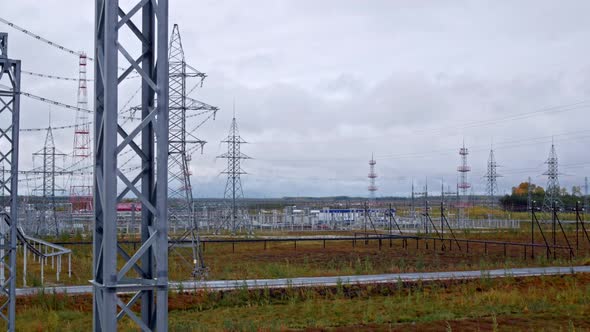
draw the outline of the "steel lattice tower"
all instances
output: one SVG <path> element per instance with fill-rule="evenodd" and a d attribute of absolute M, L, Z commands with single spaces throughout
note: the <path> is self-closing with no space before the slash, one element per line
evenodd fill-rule
<path fill-rule="evenodd" d="M 168 0 L 133 0 L 124 2 L 117 0 L 95 0 L 95 4 L 94 129 L 94 188 L 93 273 L 93 331 L 116 331 L 118 322 L 124 320 L 135 323 L 140 330 L 164 332 L 168 330 L 168 177 L 169 127 Z M 117 233 L 117 203 L 126 198 L 135 199 L 141 202 L 141 234 L 139 247 L 133 250 L 120 245 Z M 141 89 L 140 121 L 125 129 L 118 113 L 120 85 L 133 72 L 139 76 L 138 85 Z M 118 159 L 126 148 L 141 162 L 140 168 L 124 174 Z"/>
<path fill-rule="evenodd" d="M 251 232 L 251 223 L 247 215 L 240 208 L 240 201 L 243 197 L 243 191 L 241 181 L 241 174 L 248 174 L 241 169 L 241 160 L 248 159 L 252 159 L 241 152 L 241 144 L 247 143 L 239 134 L 237 122 L 234 115 L 230 128 L 229 135 L 221 142 L 227 144 L 228 152 L 216 157 L 227 159 L 227 167 L 221 174 L 227 174 L 227 180 L 224 193 L 224 199 L 227 205 L 221 223 L 218 228 L 224 228 L 228 229 L 234 234 L 243 226 L 247 231 Z"/>
<path fill-rule="evenodd" d="M 457 207 L 459 212 L 457 216 L 459 221 L 465 219 L 465 208 L 469 207 L 468 191 L 471 187 L 471 185 L 467 179 L 467 174 L 471 171 L 471 167 L 468 166 L 467 157 L 470 154 L 463 141 L 463 144 L 459 151 L 459 154 L 461 158 L 461 165 L 456 168 L 459 174 L 459 180 L 457 186 L 458 193 L 457 191 L 458 198 Z"/>
<path fill-rule="evenodd" d="M 542 175 L 547 175 L 547 182 L 544 199 L 543 206 L 544 211 L 551 211 L 554 202 L 557 208 L 564 207 L 560 197 L 559 171 L 558 168 L 558 159 L 554 143 L 552 141 L 550 152 L 548 158 L 545 162 L 547 165 L 547 171 Z"/>
<path fill-rule="evenodd" d="M 79 109 L 88 110 L 87 77 L 87 55 L 81 51 L 79 58 L 79 73 L 77 99 L 77 107 L 79 108 L 76 113 L 72 159 L 72 167 L 85 170 L 92 165 L 92 157 L 90 133 L 90 121 L 88 113 Z M 70 200 L 72 204 L 72 210 L 92 210 L 92 181 L 88 171 L 72 176 L 70 188 Z"/>
<path fill-rule="evenodd" d="M 584 180 L 584 203 L 583 207 L 585 211 L 588 211 L 589 205 L 589 188 L 588 177 L 585 177 Z"/>
<path fill-rule="evenodd" d="M 39 233 L 39 228 L 41 224 L 45 225 L 46 212 L 50 212 L 52 216 L 52 220 L 54 224 L 55 235 L 59 235 L 59 226 L 56 214 L 56 193 L 65 193 L 65 189 L 59 186 L 56 182 L 56 177 L 71 174 L 72 172 L 66 170 L 57 164 L 59 158 L 65 159 L 67 155 L 56 148 L 51 125 L 47 129 L 45 140 L 43 148 L 33 154 L 33 159 L 41 159 L 41 165 L 28 173 L 41 175 L 42 184 L 33 190 L 41 193 L 42 201 L 40 215 L 41 219 L 37 225 L 37 233 Z"/>
<path fill-rule="evenodd" d="M 192 243 L 193 265 L 194 263 L 193 276 L 202 277 L 206 274 L 206 270 L 200 245 L 199 228 L 194 209 L 193 192 L 190 178 L 192 174 L 190 169 L 191 153 L 195 148 L 202 148 L 206 142 L 196 137 L 192 128 L 187 128 L 187 118 L 194 118 L 193 114 L 187 114 L 188 111 L 198 111 L 197 115 L 215 114 L 218 109 L 187 97 L 187 78 L 196 78 L 201 80 L 201 85 L 206 76 L 205 74 L 195 70 L 186 63 L 178 25 L 175 24 L 170 38 L 169 55 L 169 140 L 169 159 L 168 163 L 169 191 L 169 217 L 170 223 L 189 225 L 188 231 L 180 236 L 180 241 L 190 237 Z"/>
<path fill-rule="evenodd" d="M 369 171 L 368 175 L 369 183 L 368 189 L 369 193 L 369 200 L 370 206 L 374 204 L 375 202 L 375 194 L 378 189 L 376 185 L 376 181 L 377 175 L 375 171 L 376 160 L 375 162 L 373 154 L 369 162 Z"/>
<path fill-rule="evenodd" d="M 466 149 L 464 143 L 461 149 L 460 147 L 459 153 L 461 158 L 461 165 L 456 169 L 459 173 L 459 188 L 461 192 L 462 196 L 467 196 L 468 189 L 471 188 L 471 184 L 467 180 L 467 173 L 471 171 L 471 169 L 467 162 L 467 157 L 469 153 L 468 149 Z"/>
<path fill-rule="evenodd" d="M 533 191 L 531 187 L 532 183 L 530 175 L 527 180 L 528 181 L 527 192 L 527 210 L 530 211 L 533 207 Z"/>
<path fill-rule="evenodd" d="M 0 245 L 1 250 L 0 261 L 5 272 L 5 281 L 0 286 L 0 292 L 2 296 L 0 300 L 0 317 L 6 321 L 8 331 L 15 331 L 16 285 L 16 272 L 17 228 L 16 224 L 18 209 L 18 178 L 19 126 L 20 104 L 21 60 L 13 60 L 8 58 L 8 35 L 0 32 L 0 83 L 6 83 L 0 85 L 0 161 L 5 171 L 10 173 L 9 177 L 1 176 L 0 181 L 0 187 L 3 188 L 0 207 L 2 215 L 2 220 L 4 232 L 0 234 L 1 238 Z M 2 87 L 9 86 L 8 90 Z"/>
<path fill-rule="evenodd" d="M 498 163 L 497 165 L 495 158 L 494 151 L 492 148 L 490 151 L 487 167 L 487 171 L 484 177 L 486 180 L 486 194 L 489 200 L 488 204 L 490 208 L 494 208 L 496 201 L 496 196 L 498 192 L 497 178 L 503 176 L 497 173 Z"/>

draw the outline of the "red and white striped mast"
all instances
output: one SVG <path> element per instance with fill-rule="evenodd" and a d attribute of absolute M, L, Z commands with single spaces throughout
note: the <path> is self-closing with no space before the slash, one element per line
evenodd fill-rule
<path fill-rule="evenodd" d="M 90 133 L 90 119 L 88 113 L 77 109 L 76 115 L 72 159 L 72 168 L 73 174 L 70 189 L 70 199 L 73 210 L 92 210 L 92 176 L 91 161 L 92 155 Z M 87 78 L 87 55 L 82 51 L 79 56 L 79 74 L 77 98 L 77 107 L 87 111 L 88 107 Z"/>

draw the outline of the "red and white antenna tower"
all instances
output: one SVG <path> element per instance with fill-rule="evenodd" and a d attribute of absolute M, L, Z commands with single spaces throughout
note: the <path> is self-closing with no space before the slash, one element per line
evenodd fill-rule
<path fill-rule="evenodd" d="M 73 171 L 82 170 L 72 176 L 70 191 L 70 199 L 73 210 L 92 210 L 92 192 L 91 171 L 90 166 L 92 165 L 91 160 L 92 156 L 90 134 L 90 121 L 88 113 L 78 110 L 76 113 L 72 159 Z M 77 97 L 77 106 L 81 109 L 88 109 L 87 78 L 87 55 L 81 51 L 79 58 L 79 82 Z"/>
<path fill-rule="evenodd" d="M 370 201 L 372 204 L 375 200 L 375 193 L 378 189 L 375 183 L 377 176 L 377 175 L 375 171 L 376 160 L 375 162 L 374 157 L 373 154 L 369 163 L 370 168 L 368 176 L 369 180 L 369 187 L 368 185 L 369 197 Z"/>
<path fill-rule="evenodd" d="M 471 167 L 467 163 L 467 157 L 469 153 L 468 149 L 465 146 L 464 141 L 461 149 L 460 147 L 459 153 L 461 157 L 461 165 L 456 169 L 459 173 L 458 191 L 460 189 L 461 199 L 458 205 L 463 208 L 467 206 L 468 202 L 467 197 L 468 191 L 471 187 L 471 184 L 467 180 L 467 173 L 471 171 Z"/>

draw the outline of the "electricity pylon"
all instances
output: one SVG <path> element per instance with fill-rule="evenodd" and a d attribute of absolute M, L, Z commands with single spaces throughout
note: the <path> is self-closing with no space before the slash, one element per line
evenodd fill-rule
<path fill-rule="evenodd" d="M 248 159 L 252 159 L 241 152 L 241 144 L 248 143 L 240 137 L 236 119 L 234 114 L 230 128 L 229 135 L 221 142 L 227 144 L 228 152 L 216 157 L 227 159 L 227 167 L 221 174 L 227 174 L 227 180 L 224 193 L 224 201 L 226 205 L 221 221 L 218 225 L 216 230 L 225 229 L 229 229 L 233 235 L 238 229 L 245 228 L 248 232 L 252 231 L 251 226 L 251 222 L 247 214 L 240 209 L 240 200 L 243 199 L 243 192 L 240 175 L 246 174 L 241 167 L 241 160 Z"/>

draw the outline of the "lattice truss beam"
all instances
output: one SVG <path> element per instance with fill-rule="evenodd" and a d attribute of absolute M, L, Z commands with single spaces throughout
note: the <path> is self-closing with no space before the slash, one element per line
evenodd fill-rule
<path fill-rule="evenodd" d="M 168 314 L 167 306 L 168 278 L 167 199 L 168 122 L 168 0 L 133 0 L 124 6 L 116 0 L 96 0 L 95 39 L 95 78 L 94 165 L 95 183 L 94 190 L 95 208 L 93 280 L 94 294 L 94 331 L 116 331 L 118 322 L 123 319 L 131 320 L 143 331 L 166 331 Z M 118 243 L 117 230 L 117 203 L 126 198 L 137 199 L 141 204 L 141 246 L 134 252 L 130 252 Z M 117 114 L 121 82 L 132 73 L 141 75 L 141 92 L 140 123 L 124 128 Z M 133 155 L 141 160 L 140 168 L 124 173 L 117 159 L 127 147 Z M 120 293 L 132 293 L 129 297 L 122 298 Z M 119 65 L 126 69 L 119 72 Z"/>
<path fill-rule="evenodd" d="M 17 234 L 16 223 L 10 220 L 17 220 L 18 204 L 18 153 L 20 101 L 21 67 L 20 60 L 10 60 L 7 53 L 8 47 L 7 33 L 0 33 L 0 164 L 4 169 L 9 171 L 9 176 L 0 177 L 0 190 L 3 194 L 0 199 L 0 268 L 4 277 L 0 282 L 0 318 L 6 322 L 7 331 L 15 331 L 16 281 L 16 260 Z M 6 85 L 8 89 L 1 87 Z"/>

